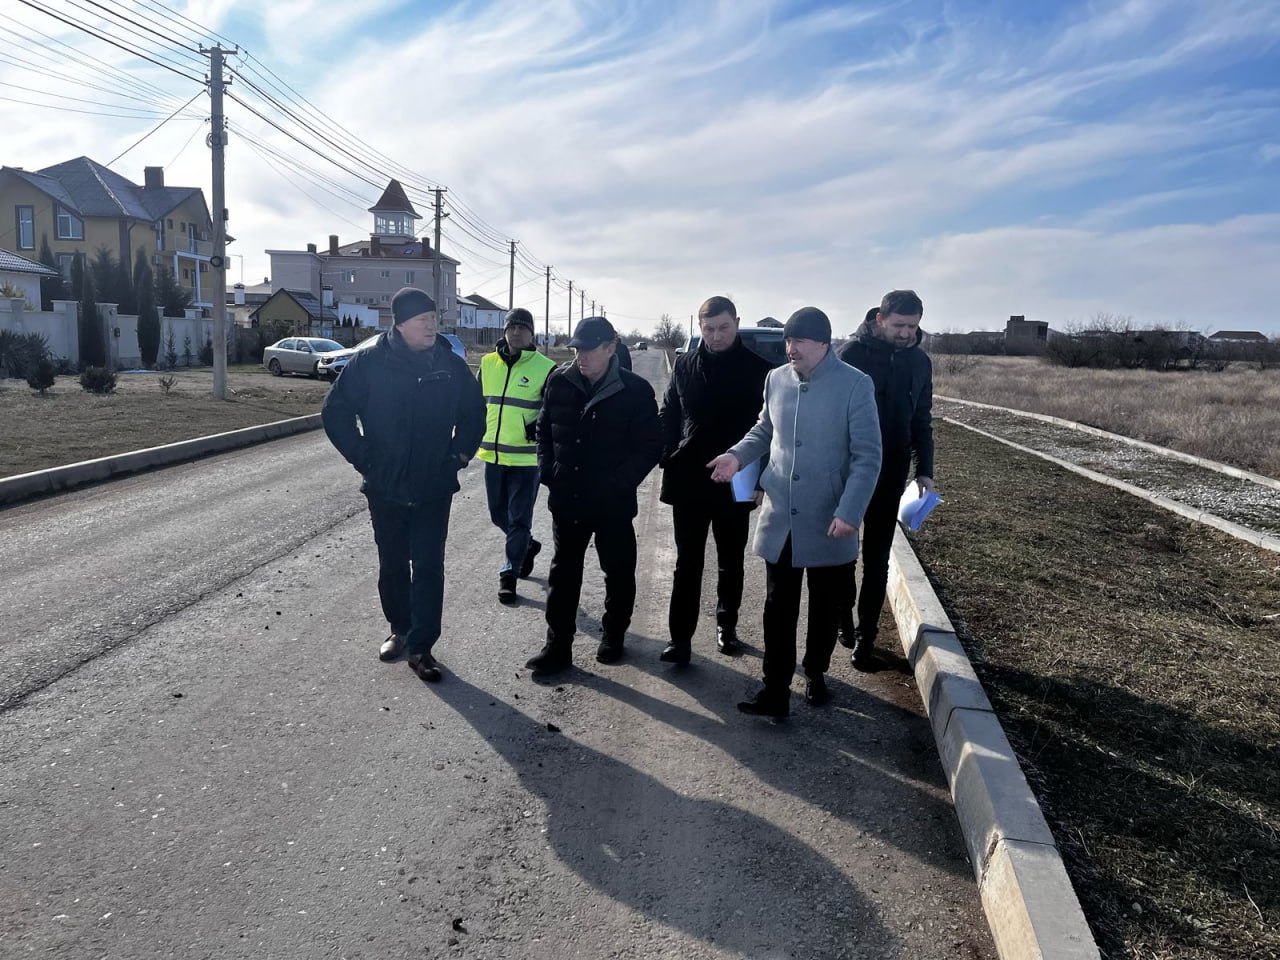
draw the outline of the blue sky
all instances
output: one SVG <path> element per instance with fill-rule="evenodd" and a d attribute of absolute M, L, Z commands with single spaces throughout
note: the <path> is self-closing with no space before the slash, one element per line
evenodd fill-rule
<path fill-rule="evenodd" d="M 446 225 L 445 249 L 463 261 L 460 286 L 506 302 L 503 238 L 516 238 L 529 262 L 518 269 L 516 298 L 541 314 L 545 295 L 535 267 L 546 263 L 604 305 L 621 328 L 648 331 L 663 312 L 684 319 L 710 294 L 729 294 L 749 321 L 812 303 L 825 309 L 843 334 L 891 287 L 916 287 L 926 304 L 925 326 L 940 330 L 1000 327 L 1009 314 L 1025 314 L 1064 329 L 1099 312 L 1128 315 L 1138 324 L 1280 331 L 1280 4 L 1231 0 L 1064 3 L 973 2 L 805 3 L 625 3 L 582 0 L 458 3 L 199 0 L 163 6 L 236 42 L 254 58 L 232 62 L 245 71 L 268 69 L 350 134 L 353 153 L 379 152 L 462 205 Z M 366 234 L 377 190 L 330 166 L 230 102 L 229 197 L 235 275 L 258 281 L 268 271 L 264 250 Z M 0 100 L 0 124 L 28 135 L 6 138 L 0 161 L 33 169 L 84 153 L 106 162 L 146 132 L 158 118 L 93 117 Z M 200 122 L 182 114 L 112 166 L 137 180 L 144 165 L 165 164 L 170 182 L 208 187 L 208 156 L 196 136 Z M 7 4 L 4 14 L 140 77 L 182 102 L 196 91 L 190 82 L 118 52 L 43 15 Z M 139 23 L 167 23 L 155 0 L 127 0 Z M 115 100 L 83 87 L 41 79 L 49 94 Z M 25 84 L 23 66 L 0 60 L 0 83 Z M 88 20 L 69 0 L 41 1 Z M 564 292 L 556 287 L 551 315 L 564 317 Z M 2 85 L 0 95 L 51 103 Z M 273 117 L 245 86 L 232 88 Z"/>

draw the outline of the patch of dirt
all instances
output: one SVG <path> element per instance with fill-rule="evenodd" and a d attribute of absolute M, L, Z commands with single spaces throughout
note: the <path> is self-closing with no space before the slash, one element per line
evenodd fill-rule
<path fill-rule="evenodd" d="M 246 366 L 229 369 L 227 401 L 213 399 L 212 371 L 207 368 L 172 372 L 120 373 L 113 394 L 100 396 L 82 390 L 75 376 L 59 377 L 46 396 L 40 396 L 19 379 L 0 379 L 0 478 L 318 412 L 329 387 L 326 382 L 297 377 L 275 378 L 260 368 Z M 167 393 L 161 389 L 160 379 L 172 376 L 173 382 Z"/>
<path fill-rule="evenodd" d="M 1085 911 L 1105 956 L 1133 958 L 1280 958 L 1280 715 L 1274 700 L 1280 685 L 1280 557 L 947 423 L 937 423 L 938 473 L 946 501 L 915 538 L 917 549 L 954 622 L 1044 808 Z"/>

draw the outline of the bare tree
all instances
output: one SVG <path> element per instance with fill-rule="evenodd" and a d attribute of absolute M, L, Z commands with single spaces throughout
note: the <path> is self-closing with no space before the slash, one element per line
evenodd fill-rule
<path fill-rule="evenodd" d="M 663 314 L 654 331 L 652 342 L 657 345 L 669 349 L 675 349 L 685 344 L 687 336 L 682 326 L 673 320 L 669 314 Z"/>

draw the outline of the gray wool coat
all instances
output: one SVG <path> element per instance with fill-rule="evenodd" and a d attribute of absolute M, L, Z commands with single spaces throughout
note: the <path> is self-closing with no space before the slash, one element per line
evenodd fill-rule
<path fill-rule="evenodd" d="M 753 551 L 768 562 L 776 563 L 789 535 L 792 540 L 792 567 L 833 566 L 853 562 L 858 556 L 858 536 L 832 537 L 826 534 L 835 516 L 858 528 L 877 483 L 881 462 L 881 436 L 872 378 L 842 362 L 831 350 L 805 381 L 788 365 L 771 370 L 766 381 L 763 409 L 755 426 L 730 451 L 744 466 L 769 453 L 760 482 L 765 498 L 754 536 Z"/>

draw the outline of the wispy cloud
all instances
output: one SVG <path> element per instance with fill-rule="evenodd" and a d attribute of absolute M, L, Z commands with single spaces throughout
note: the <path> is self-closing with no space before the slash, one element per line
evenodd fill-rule
<path fill-rule="evenodd" d="M 243 44 L 354 135 L 351 152 L 381 151 L 449 190 L 477 215 L 629 318 L 685 314 L 711 292 L 732 292 L 749 315 L 782 315 L 806 301 L 822 305 L 847 327 L 888 287 L 911 284 L 954 325 L 998 325 L 1008 313 L 1065 314 L 1111 308 L 1156 321 L 1190 309 L 1210 311 L 1222 275 L 1238 283 L 1236 301 L 1269 310 L 1266 272 L 1248 269 L 1274 256 L 1280 199 L 1264 180 L 1278 154 L 1273 134 L 1280 105 L 1280 7 L 1237 0 L 1130 0 L 995 16 L 928 0 L 866 5 L 755 1 L 663 5 L 585 0 L 466 2 L 425 13 L 422 4 L 369 0 L 336 8 L 318 0 L 272 5 L 192 0 L 182 11 Z M 364 228 L 375 193 L 233 107 L 235 126 L 297 160 L 273 170 L 235 139 L 229 154 L 229 202 L 248 276 L 266 272 L 266 247 L 294 247 Z M 35 167 L 81 153 L 109 158 L 142 131 L 91 117 L 75 128 L 0 104 L 0 123 L 36 131 L 10 163 Z M 453 222 L 445 235 L 477 255 L 463 255 L 463 284 L 492 278 L 487 294 L 505 293 L 504 257 Z M 190 125 L 128 156 L 121 171 L 174 156 Z M 207 153 L 191 147 L 175 165 L 170 180 L 206 183 Z M 362 199 L 333 197 L 306 167 L 355 189 Z M 543 292 L 524 269 L 530 304 L 540 308 Z"/>

